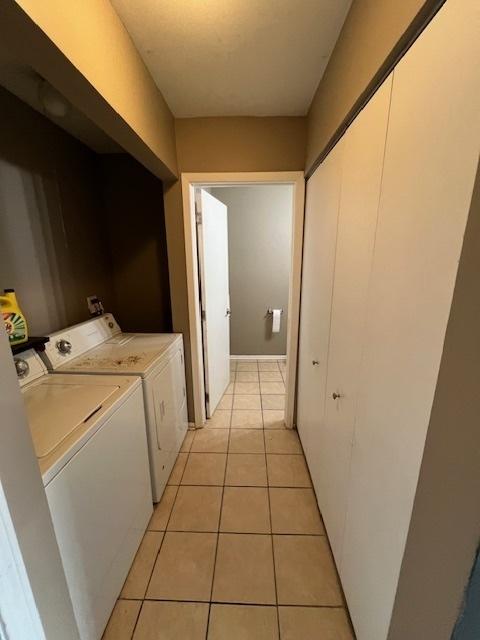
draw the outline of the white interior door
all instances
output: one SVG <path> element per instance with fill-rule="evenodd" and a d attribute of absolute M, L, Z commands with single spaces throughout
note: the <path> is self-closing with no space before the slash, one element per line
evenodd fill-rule
<path fill-rule="evenodd" d="M 342 170 L 341 200 L 339 214 L 331 325 L 325 407 L 325 418 L 320 435 L 322 455 L 319 467 L 319 484 L 317 494 L 332 548 L 338 563 L 340 562 L 345 521 L 359 373 L 362 352 L 368 289 L 374 246 L 392 80 L 390 76 L 349 128 L 345 136 Z"/>
<path fill-rule="evenodd" d="M 317 487 L 320 470 L 319 461 L 324 454 L 321 450 L 319 437 L 324 414 L 325 392 L 330 331 L 331 305 L 334 272 L 343 147 L 343 138 L 307 182 L 306 194 L 300 328 L 297 415 L 297 425 L 315 488 Z"/>
<path fill-rule="evenodd" d="M 196 198 L 197 216 L 197 230 L 199 263 L 205 378 L 206 404 L 206 417 L 211 417 L 230 381 L 230 321 L 227 206 L 202 189 L 198 189 Z"/>

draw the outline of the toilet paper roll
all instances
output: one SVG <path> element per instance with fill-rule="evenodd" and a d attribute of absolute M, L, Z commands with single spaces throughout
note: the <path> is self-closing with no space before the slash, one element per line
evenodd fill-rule
<path fill-rule="evenodd" d="M 273 309 L 272 312 L 272 333 L 279 333 L 280 329 L 281 313 L 281 309 Z"/>

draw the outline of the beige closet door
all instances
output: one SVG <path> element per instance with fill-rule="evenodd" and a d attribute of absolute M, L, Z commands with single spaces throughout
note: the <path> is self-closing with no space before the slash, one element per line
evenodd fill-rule
<path fill-rule="evenodd" d="M 345 134 L 336 256 L 324 421 L 320 433 L 320 445 L 322 456 L 319 462 L 317 495 L 335 558 L 340 562 L 349 487 L 349 477 L 360 363 L 362 354 L 368 287 L 372 263 L 390 102 L 392 78 L 389 77 L 353 123 Z"/>
<path fill-rule="evenodd" d="M 378 222 L 366 325 L 365 349 L 361 370 L 343 558 L 340 564 L 342 581 L 358 640 L 386 640 L 408 531 L 440 361 L 480 148 L 480 47 L 479 28 L 480 8 L 478 0 L 447 0 L 445 5 L 395 69 Z"/>
<path fill-rule="evenodd" d="M 318 481 L 319 463 L 325 453 L 320 450 L 320 426 L 323 418 L 330 328 L 330 322 L 338 215 L 340 196 L 341 168 L 343 148 L 343 140 L 341 140 L 307 182 L 303 253 L 298 382 L 297 411 L 297 425 L 315 487 Z"/>

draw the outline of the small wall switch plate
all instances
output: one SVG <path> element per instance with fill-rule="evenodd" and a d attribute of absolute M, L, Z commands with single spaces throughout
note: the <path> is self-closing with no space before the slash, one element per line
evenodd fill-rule
<path fill-rule="evenodd" d="M 87 303 L 89 311 L 92 316 L 98 316 L 104 314 L 104 308 L 102 303 L 100 299 L 95 295 L 87 297 Z"/>

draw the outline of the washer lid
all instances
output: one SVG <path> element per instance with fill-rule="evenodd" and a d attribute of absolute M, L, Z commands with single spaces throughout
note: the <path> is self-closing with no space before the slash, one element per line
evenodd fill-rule
<path fill-rule="evenodd" d="M 78 427 L 84 424 L 100 410 L 104 402 L 119 389 L 119 385 L 105 384 L 90 385 L 70 383 L 64 381 L 54 382 L 53 376 L 47 376 L 45 380 L 41 380 L 30 388 L 25 388 L 23 395 L 37 458 L 43 458 L 49 454 Z"/>
<path fill-rule="evenodd" d="M 163 356 L 178 339 L 178 334 L 119 334 L 84 354 L 58 367 L 57 372 L 65 372 L 116 373 L 126 373 L 142 375 Z"/>

